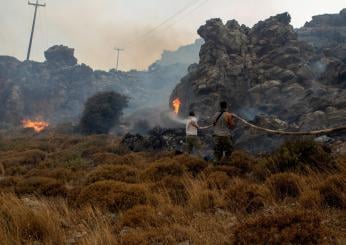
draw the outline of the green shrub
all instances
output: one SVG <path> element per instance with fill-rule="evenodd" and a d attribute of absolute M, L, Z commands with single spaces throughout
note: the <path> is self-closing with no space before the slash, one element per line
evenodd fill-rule
<path fill-rule="evenodd" d="M 128 105 L 128 98 L 118 93 L 114 92 L 104 92 L 96 94 L 94 97 L 89 98 L 85 105 L 85 107 L 79 126 L 82 133 L 87 134 L 107 134 L 114 125 L 119 122 L 119 120 L 122 114 L 122 110 Z"/>

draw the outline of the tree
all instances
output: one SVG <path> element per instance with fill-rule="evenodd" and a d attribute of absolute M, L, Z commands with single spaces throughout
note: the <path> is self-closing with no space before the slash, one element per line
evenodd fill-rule
<path fill-rule="evenodd" d="M 119 120 L 123 113 L 123 109 L 128 106 L 128 97 L 115 92 L 101 92 L 88 99 L 85 105 L 85 108 L 79 126 L 82 133 L 87 134 L 107 134 L 115 124 L 119 123 Z"/>

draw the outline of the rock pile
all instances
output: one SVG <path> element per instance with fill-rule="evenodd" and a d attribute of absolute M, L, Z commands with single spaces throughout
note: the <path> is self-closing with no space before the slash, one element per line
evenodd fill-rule
<path fill-rule="evenodd" d="M 346 124 L 346 57 L 343 51 L 344 39 L 332 39 L 339 44 L 333 46 L 336 50 L 324 48 L 324 52 L 311 45 L 303 38 L 299 38 L 297 33 L 290 24 L 291 18 L 287 12 L 259 22 L 252 29 L 240 24 L 234 20 L 229 21 L 225 24 L 219 19 L 211 19 L 199 28 L 198 32 L 205 42 L 200 51 L 200 62 L 189 67 L 189 72 L 181 81 L 172 93 L 170 101 L 179 98 L 183 101 L 181 114 L 185 115 L 192 109 L 204 119 L 208 119 L 217 110 L 218 104 L 222 99 L 229 102 L 233 111 L 251 121 L 256 115 L 261 114 L 265 117 L 274 116 L 288 127 L 297 130 L 306 130 L 330 127 Z M 342 34 L 346 25 L 343 10 L 340 14 L 326 17 L 315 17 L 311 23 L 307 23 L 305 28 L 319 28 L 322 23 L 327 26 L 336 25 Z M 272 148 L 277 144 L 273 140 L 271 144 L 248 134 L 242 137 L 246 141 L 239 141 L 241 134 L 239 134 L 238 143 L 246 146 L 249 141 L 259 146 L 259 150 Z M 317 39 L 317 35 L 310 39 Z M 326 34 L 321 36 L 326 39 Z"/>

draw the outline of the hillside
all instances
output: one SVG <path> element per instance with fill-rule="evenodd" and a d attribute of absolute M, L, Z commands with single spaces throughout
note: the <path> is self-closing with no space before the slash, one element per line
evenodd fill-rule
<path fill-rule="evenodd" d="M 144 108 L 164 105 L 167 107 L 167 101 L 172 90 L 187 70 L 188 65 L 193 61 L 198 62 L 198 51 L 201 44 L 199 40 L 196 43 L 182 47 L 176 51 L 165 51 L 160 60 L 155 63 L 146 71 L 117 72 L 113 70 L 108 72 L 95 70 L 84 64 L 78 64 L 74 54 L 74 49 L 63 46 L 53 46 L 45 52 L 46 61 L 42 63 L 31 61 L 22 62 L 13 57 L 0 56 L 0 128 L 10 128 L 19 125 L 23 119 L 41 119 L 53 124 L 69 122 L 75 123 L 79 118 L 87 98 L 101 91 L 116 91 L 131 97 L 130 104 L 127 112 Z"/>
<path fill-rule="evenodd" d="M 294 131 L 302 131 L 339 126 L 346 124 L 346 64 L 345 41 L 344 37 L 346 25 L 345 16 L 345 9 L 338 14 L 317 16 L 303 28 L 297 31 L 290 24 L 291 18 L 288 13 L 282 13 L 259 22 L 251 28 L 239 24 L 235 19 L 224 23 L 219 19 L 211 19 L 199 28 L 198 32 L 205 42 L 200 49 L 200 62 L 189 67 L 189 72 L 176 87 L 170 98 L 171 104 L 177 97 L 182 101 L 181 116 L 186 116 L 190 110 L 194 110 L 202 119 L 207 121 L 216 112 L 219 102 L 223 100 L 228 101 L 231 106 L 231 110 L 243 117 L 265 127 Z M 261 135 L 253 135 L 240 129 L 236 136 L 236 140 L 240 146 L 253 150 L 261 151 L 274 148 L 283 138 L 271 138 Z M 324 46 L 312 45 L 320 43 Z M 334 35 L 329 34 L 334 31 Z"/>
<path fill-rule="evenodd" d="M 0 237 L 3 244 L 136 244 L 346 244 L 346 181 L 346 165 L 345 146 L 339 145 L 325 146 L 308 141 L 287 143 L 271 155 L 253 155 L 237 150 L 227 165 L 213 165 L 195 157 L 167 152 L 131 152 L 116 138 L 109 136 L 96 136 L 86 137 L 51 134 L 31 136 L 29 131 L 26 135 L 7 137 L 3 135 L 0 139 Z"/>

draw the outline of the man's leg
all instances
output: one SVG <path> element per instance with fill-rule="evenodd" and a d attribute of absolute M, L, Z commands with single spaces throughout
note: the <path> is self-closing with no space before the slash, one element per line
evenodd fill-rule
<path fill-rule="evenodd" d="M 187 146 L 187 150 L 188 154 L 192 154 L 193 148 L 193 141 L 191 137 L 192 136 L 187 136 L 186 139 Z"/>
<path fill-rule="evenodd" d="M 218 136 L 214 136 L 214 154 L 215 160 L 220 161 L 221 161 L 221 160 L 223 156 L 223 149 L 221 139 L 222 138 Z"/>
<path fill-rule="evenodd" d="M 231 136 L 227 137 L 225 137 L 224 148 L 225 155 L 225 159 L 230 160 L 231 158 L 231 156 L 233 152 L 233 141 Z"/>
<path fill-rule="evenodd" d="M 196 154 L 198 155 L 196 156 L 202 157 L 202 153 L 201 152 L 202 146 L 200 138 L 197 136 L 195 136 L 194 146 Z"/>

